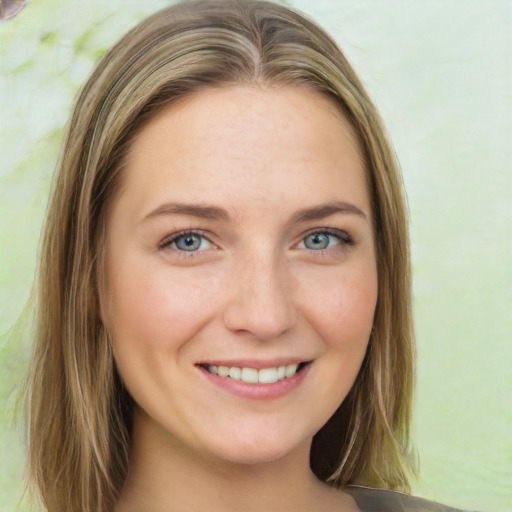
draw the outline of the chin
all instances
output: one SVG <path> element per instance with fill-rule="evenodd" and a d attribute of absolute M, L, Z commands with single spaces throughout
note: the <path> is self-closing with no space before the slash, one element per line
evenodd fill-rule
<path fill-rule="evenodd" d="M 217 455 L 217 458 L 221 458 L 229 463 L 239 465 L 254 466 L 273 462 L 284 458 L 289 455 L 290 451 L 281 447 L 272 448 L 270 447 L 257 447 L 245 448 L 230 450 Z"/>
<path fill-rule="evenodd" d="M 308 455 L 311 443 L 311 438 L 303 439 L 297 439 L 293 443 L 293 438 L 287 433 L 278 434 L 275 432 L 258 432 L 251 436 L 249 432 L 245 432 L 241 436 L 239 432 L 233 432 L 229 437 L 229 441 L 227 444 L 225 438 L 215 443 L 215 447 L 212 451 L 216 458 L 221 458 L 228 462 L 235 464 L 254 465 L 267 463 L 282 459 L 293 453 L 303 450 L 307 450 Z"/>

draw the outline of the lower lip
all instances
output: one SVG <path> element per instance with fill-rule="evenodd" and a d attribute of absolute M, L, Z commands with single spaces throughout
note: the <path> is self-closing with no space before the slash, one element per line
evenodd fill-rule
<path fill-rule="evenodd" d="M 245 398 L 256 400 L 270 400 L 279 398 L 291 392 L 299 386 L 306 376 L 312 364 L 308 364 L 292 377 L 282 379 L 274 383 L 266 384 L 254 384 L 248 383 L 227 377 L 222 377 L 211 373 L 201 366 L 197 366 L 203 375 L 213 384 L 226 390 L 235 395 Z"/>

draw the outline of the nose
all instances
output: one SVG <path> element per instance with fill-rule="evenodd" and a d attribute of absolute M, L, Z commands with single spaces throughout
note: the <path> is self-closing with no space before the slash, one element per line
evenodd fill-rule
<path fill-rule="evenodd" d="M 223 315 L 224 325 L 231 331 L 249 333 L 256 338 L 262 340 L 269 340 L 277 338 L 284 333 L 290 330 L 296 323 L 297 315 L 292 296 L 292 285 L 288 270 L 277 258 L 261 255 L 252 255 L 244 260 L 232 274 L 228 299 Z"/>

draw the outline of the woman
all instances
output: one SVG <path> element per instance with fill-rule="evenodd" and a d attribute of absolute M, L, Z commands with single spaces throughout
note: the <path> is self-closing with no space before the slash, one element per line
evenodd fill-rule
<path fill-rule="evenodd" d="M 406 496 L 413 467 L 410 454 L 409 433 L 413 379 L 413 351 L 407 223 L 400 177 L 375 109 L 340 50 L 322 30 L 293 11 L 267 2 L 190 2 L 169 8 L 140 23 L 103 57 L 77 99 L 54 184 L 43 237 L 38 280 L 37 329 L 30 398 L 29 473 L 47 511 L 216 510 L 447 510 L 440 506 Z"/>

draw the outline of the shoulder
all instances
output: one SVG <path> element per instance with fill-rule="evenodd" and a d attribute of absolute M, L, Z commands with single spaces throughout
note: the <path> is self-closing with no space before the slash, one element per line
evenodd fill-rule
<path fill-rule="evenodd" d="M 442 504 L 411 496 L 411 495 L 392 490 L 380 489 L 352 485 L 344 488 L 344 491 L 350 494 L 355 500 L 362 512 L 464 512 L 462 511 Z"/>

